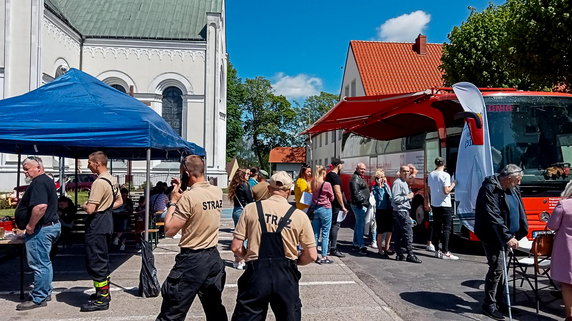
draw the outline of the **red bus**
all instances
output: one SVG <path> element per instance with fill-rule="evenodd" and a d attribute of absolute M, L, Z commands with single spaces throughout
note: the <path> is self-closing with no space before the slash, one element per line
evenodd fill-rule
<path fill-rule="evenodd" d="M 434 168 L 433 160 L 438 156 L 445 157 L 448 173 L 455 175 L 458 148 L 464 120 L 456 117 L 463 110 L 453 92 L 447 88 L 409 94 L 345 98 L 305 132 L 314 133 L 336 129 L 344 129 L 341 158 L 345 162 L 342 177 L 344 192 L 349 199 L 349 180 L 358 162 L 366 163 L 368 179 L 379 168 L 383 168 L 391 183 L 395 178 L 400 165 L 412 163 L 419 171 L 412 188 L 414 193 L 412 216 L 420 226 L 427 226 L 428 212 L 427 176 Z M 529 223 L 529 238 L 533 238 L 536 233 L 544 229 L 545 223 L 540 219 L 543 212 L 551 212 L 559 199 L 559 195 L 570 179 L 570 165 L 572 161 L 572 95 L 561 93 L 517 91 L 513 89 L 481 89 L 486 104 L 494 171 L 498 171 L 507 164 L 513 163 L 523 168 L 524 176 L 520 187 Z M 454 222 L 454 233 L 474 240 L 474 235 L 455 217 Z"/>

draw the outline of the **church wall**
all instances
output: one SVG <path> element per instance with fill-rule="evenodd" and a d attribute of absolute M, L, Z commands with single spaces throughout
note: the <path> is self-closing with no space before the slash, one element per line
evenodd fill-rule
<path fill-rule="evenodd" d="M 46 11 L 43 21 L 42 38 L 42 73 L 54 79 L 58 67 L 62 66 L 68 68 L 80 69 L 80 36 L 62 23 L 50 13 Z"/>

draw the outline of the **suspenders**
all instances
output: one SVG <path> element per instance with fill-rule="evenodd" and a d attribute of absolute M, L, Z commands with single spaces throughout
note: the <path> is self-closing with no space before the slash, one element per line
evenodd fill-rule
<path fill-rule="evenodd" d="M 268 233 L 265 220 L 261 202 L 257 200 L 256 204 L 258 215 L 260 225 L 262 233 Z M 285 216 L 280 220 L 277 230 L 273 233 L 281 233 L 291 216 L 296 209 L 297 208 L 293 206 L 286 212 Z"/>

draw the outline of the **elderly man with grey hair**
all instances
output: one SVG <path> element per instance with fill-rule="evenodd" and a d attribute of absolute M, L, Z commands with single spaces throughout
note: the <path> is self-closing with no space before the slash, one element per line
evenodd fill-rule
<path fill-rule="evenodd" d="M 504 320 L 503 314 L 508 312 L 507 300 L 503 295 L 503 288 L 506 281 L 503 276 L 501 255 L 506 253 L 505 248 L 518 248 L 518 240 L 526 236 L 528 232 L 528 224 L 519 188 L 523 175 L 523 170 L 515 164 L 508 164 L 496 175 L 486 177 L 479 191 L 476 202 L 475 217 L 475 227 L 474 232 L 481 241 L 483 245 L 489 267 L 485 280 L 485 296 L 483 306 L 483 313 L 496 320 Z M 502 260 L 507 260 L 506 255 Z"/>
<path fill-rule="evenodd" d="M 22 161 L 22 165 L 26 180 L 30 184 L 18 205 L 15 211 L 16 221 L 18 229 L 25 230 L 25 241 L 28 264 L 34 274 L 34 286 L 30 293 L 30 297 L 28 301 L 18 304 L 16 309 L 22 311 L 46 306 L 51 297 L 53 273 L 52 263 L 50 257 L 50 252 L 61 233 L 61 227 L 57 211 L 58 205 L 56 188 L 52 179 L 46 175 L 41 157 L 31 156 Z"/>

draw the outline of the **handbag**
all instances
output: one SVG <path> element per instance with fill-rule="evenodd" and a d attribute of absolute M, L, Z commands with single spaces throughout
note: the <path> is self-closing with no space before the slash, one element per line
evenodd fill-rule
<path fill-rule="evenodd" d="M 313 201 L 312 204 L 308 209 L 306 213 L 307 214 L 309 219 L 312 220 L 313 220 L 314 214 L 314 212 L 317 207 L 314 203 Z M 318 193 L 318 197 L 321 195 L 324 183 L 324 181 L 321 185 L 319 195 Z"/>
<path fill-rule="evenodd" d="M 551 256 L 555 234 L 551 231 L 546 228 L 543 232 L 538 234 L 533 241 L 530 253 L 534 255 L 534 266 L 538 274 L 539 272 L 539 256 Z"/>

